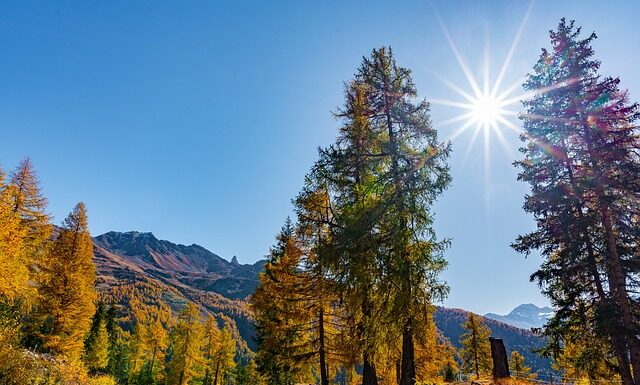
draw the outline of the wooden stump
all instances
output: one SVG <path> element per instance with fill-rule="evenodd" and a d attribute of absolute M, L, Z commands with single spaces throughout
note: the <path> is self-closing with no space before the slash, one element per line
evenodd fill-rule
<path fill-rule="evenodd" d="M 508 364 L 508 360 L 505 347 L 502 339 L 490 337 L 491 354 L 493 363 L 493 367 L 492 374 L 494 379 L 507 378 L 511 377 L 510 376 L 509 368 Z"/>

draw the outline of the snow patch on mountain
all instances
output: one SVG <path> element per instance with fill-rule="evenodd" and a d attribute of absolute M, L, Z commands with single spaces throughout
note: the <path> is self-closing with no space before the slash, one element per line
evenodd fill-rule
<path fill-rule="evenodd" d="M 526 329 L 539 328 L 543 326 L 554 315 L 554 310 L 549 307 L 539 307 L 531 303 L 520 305 L 514 309 L 507 315 L 501 315 L 493 313 L 489 313 L 485 314 L 485 317 L 506 323 L 518 327 Z"/>

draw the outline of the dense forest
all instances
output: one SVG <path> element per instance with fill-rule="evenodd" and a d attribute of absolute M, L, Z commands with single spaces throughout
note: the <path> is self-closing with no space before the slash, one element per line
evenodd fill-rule
<path fill-rule="evenodd" d="M 110 278 L 123 282 L 107 282 L 96 279 L 96 261 L 109 257 L 107 251 L 98 252 L 89 233 L 87 207 L 79 202 L 59 226 L 53 224 L 34 167 L 28 158 L 9 172 L 0 169 L 0 384 L 237 384 L 320 384 L 407 385 L 491 379 L 491 330 L 480 316 L 464 314 L 460 341 L 451 341 L 435 326 L 436 305 L 446 298 L 450 287 L 439 276 L 447 266 L 446 251 L 451 241 L 435 234 L 433 205 L 451 182 L 448 163 L 452 143 L 440 140 L 430 118 L 430 104 L 419 97 L 410 70 L 397 64 L 391 47 L 381 47 L 363 59 L 353 78 L 345 83 L 343 105 L 334 113 L 340 124 L 334 144 L 321 148 L 299 194 L 293 198 L 295 218 L 286 220 L 276 238 L 247 309 L 230 299 L 212 306 L 212 294 L 195 294 L 182 283 L 211 287 L 204 278 L 183 274 L 175 280 L 176 290 L 162 285 L 163 271 L 155 270 L 146 281 L 128 282 L 126 274 L 148 274 L 135 266 Z M 554 306 L 554 317 L 537 333 L 545 338 L 539 354 L 552 360 L 556 375 L 568 382 L 606 381 L 640 385 L 640 333 L 638 295 L 640 276 L 640 155 L 639 104 L 630 102 L 617 77 L 602 76 L 592 46 L 595 34 L 584 37 L 580 28 L 562 18 L 523 84 L 525 89 L 521 158 L 515 162 L 519 179 L 530 186 L 523 208 L 535 218 L 535 230 L 517 237 L 512 246 L 518 253 L 541 253 L 544 262 L 531 276 Z M 519 381 L 539 381 L 545 373 L 533 373 L 522 352 L 511 348 L 508 365 Z M 234 312 L 246 312 L 256 329 L 255 352 L 241 338 Z M 229 292 L 240 297 L 246 294 L 236 281 Z"/>

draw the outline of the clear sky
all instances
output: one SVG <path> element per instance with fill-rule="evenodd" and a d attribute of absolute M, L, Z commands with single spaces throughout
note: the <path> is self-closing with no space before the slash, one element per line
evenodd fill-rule
<path fill-rule="evenodd" d="M 490 79 L 495 79 L 531 4 L 531 11 L 504 77 L 504 88 L 521 78 L 534 65 L 542 47 L 549 46 L 548 33 L 563 15 L 600 36 L 594 45 L 604 74 L 619 75 L 635 101 L 640 93 L 638 3 L 618 1 L 473 1 L 349 2 L 201 1 L 107 1 L 55 2 L 7 1 L 0 4 L 0 163 L 11 169 L 26 155 L 33 159 L 56 222 L 60 221 L 79 199 L 87 203 L 93 235 L 112 230 L 152 231 L 157 237 L 185 244 L 198 243 L 228 259 L 236 254 L 241 263 L 251 263 L 265 255 L 292 206 L 290 202 L 302 185 L 303 177 L 316 158 L 316 148 L 333 142 L 339 123 L 329 114 L 343 102 L 343 82 L 350 79 L 364 56 L 377 46 L 392 45 L 399 64 L 412 69 L 420 96 L 435 100 L 465 101 L 441 79 L 471 91 L 443 30 L 444 25 L 473 74 L 481 79 L 484 50 L 489 52 Z M 528 186 L 516 181 L 517 134 L 505 128 L 506 151 L 493 134 L 487 163 L 482 136 L 470 147 L 472 132 L 466 132 L 454 139 L 451 162 L 453 182 L 435 207 L 438 234 L 454 239 L 447 256 L 451 264 L 444 276 L 453 289 L 446 305 L 482 312 L 504 313 L 522 302 L 547 303 L 528 278 L 540 261 L 535 255 L 526 259 L 509 248 L 510 241 L 533 227 L 533 220 L 520 209 Z M 461 111 L 447 105 L 433 104 L 432 121 L 444 139 L 463 123 L 443 124 Z"/>

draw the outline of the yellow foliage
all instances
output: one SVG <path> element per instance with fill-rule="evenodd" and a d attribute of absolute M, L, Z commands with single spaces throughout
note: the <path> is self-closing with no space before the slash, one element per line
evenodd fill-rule
<path fill-rule="evenodd" d="M 42 265 L 41 284 L 38 289 L 41 297 L 39 312 L 44 322 L 44 331 L 42 335 L 45 345 L 51 352 L 65 356 L 72 360 L 78 359 L 82 354 L 84 347 L 84 339 L 91 326 L 91 318 L 95 311 L 95 301 L 97 296 L 94 288 L 95 276 L 95 266 L 93 262 L 93 244 L 87 228 L 87 221 L 84 203 L 79 203 L 65 220 L 63 226 L 53 244 L 47 258 Z"/>
<path fill-rule="evenodd" d="M 26 229 L 21 224 L 19 214 L 14 211 L 16 196 L 18 192 L 16 187 L 11 185 L 7 186 L 3 185 L 3 175 L 0 169 L 0 296 L 4 297 L 9 303 L 13 303 L 15 299 L 20 297 L 24 299 L 29 299 L 32 295 L 28 295 L 29 287 L 29 271 L 24 248 L 24 239 L 26 235 Z"/>

